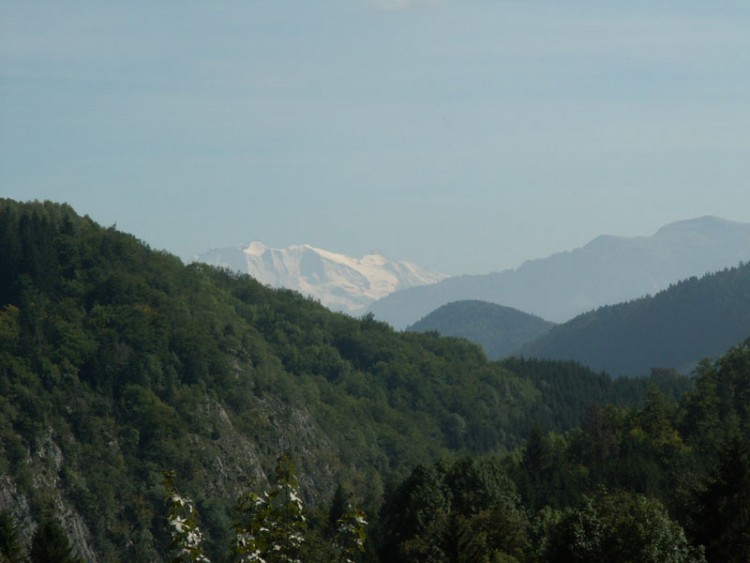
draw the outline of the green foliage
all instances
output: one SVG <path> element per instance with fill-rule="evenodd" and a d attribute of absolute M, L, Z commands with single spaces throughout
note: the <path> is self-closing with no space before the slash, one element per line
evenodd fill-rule
<path fill-rule="evenodd" d="M 750 373 L 750 338 L 744 344 L 734 347 L 714 362 L 704 361 L 697 367 L 695 380 L 696 392 L 688 396 L 683 407 L 684 411 L 683 430 L 692 445 L 701 451 L 706 456 L 713 457 L 717 455 L 727 441 L 727 437 L 737 433 L 746 436 L 750 435 L 750 379 L 747 374 Z"/>
<path fill-rule="evenodd" d="M 383 509 L 382 561 L 491 561 L 500 558 L 521 558 L 528 549 L 528 522 L 517 497 L 514 485 L 497 462 L 490 459 L 465 458 L 452 462 L 442 462 L 432 467 L 418 466 L 403 484 L 396 489 Z"/>
<path fill-rule="evenodd" d="M 271 466 L 280 443 L 294 452 L 306 451 L 299 463 L 323 488 L 306 490 L 315 501 L 330 495 L 338 472 L 377 510 L 385 482 L 405 476 L 418 462 L 430 461 L 454 449 L 477 451 L 514 448 L 524 440 L 519 422 L 528 402 L 534 400 L 534 388 L 500 367 L 487 364 L 480 351 L 467 343 L 419 335 L 403 335 L 372 319 L 353 319 L 333 313 L 291 291 L 272 291 L 253 280 L 197 264 L 183 266 L 175 257 L 152 251 L 132 237 L 77 216 L 69 206 L 38 202 L 23 204 L 0 199 L 0 388 L 2 392 L 2 463 L 25 494 L 42 502 L 57 493 L 50 488 L 33 489 L 32 476 L 43 470 L 42 463 L 28 465 L 50 441 L 61 448 L 66 461 L 62 489 L 92 531 L 94 550 L 115 557 L 135 534 L 162 552 L 169 541 L 153 523 L 160 510 L 159 476 L 165 466 L 191 477 L 185 486 L 200 506 L 207 502 L 201 487 L 209 483 L 222 506 L 211 509 L 206 530 L 218 529 L 231 504 L 230 497 L 249 472 Z M 244 439 L 253 445 L 241 462 L 230 462 L 233 452 L 248 452 Z M 232 470 L 216 474 L 212 463 L 218 458 Z"/>
<path fill-rule="evenodd" d="M 82 563 L 82 560 L 75 556 L 71 546 L 67 537 L 56 520 L 51 518 L 45 518 L 34 533 L 29 552 L 29 559 L 31 563 Z"/>
<path fill-rule="evenodd" d="M 25 551 L 16 525 L 13 518 L 8 511 L 4 510 L 0 512 L 0 562 L 7 563 L 19 563 L 25 560 Z"/>
<path fill-rule="evenodd" d="M 274 486 L 268 491 L 260 493 L 250 492 L 243 496 L 238 504 L 244 521 L 237 527 L 237 543 L 235 551 L 241 561 L 300 562 L 300 553 L 304 541 L 305 519 L 303 512 L 303 504 L 293 465 L 288 456 L 282 454 L 277 461 Z"/>
<path fill-rule="evenodd" d="M 652 388 L 658 390 L 671 399 L 677 399 L 692 388 L 693 384 L 690 378 L 682 376 L 671 370 L 653 370 L 649 376 L 634 378 L 623 377 L 615 379 L 603 372 L 596 372 L 576 362 L 511 357 L 502 361 L 501 365 L 510 371 L 531 381 L 541 394 L 541 400 L 532 404 L 528 412 L 529 428 L 535 425 L 544 430 L 566 430 L 580 426 L 592 405 L 609 405 L 637 407 L 643 404 Z"/>
<path fill-rule="evenodd" d="M 357 556 L 365 551 L 365 543 L 367 535 L 366 529 L 368 524 L 364 511 L 348 506 L 345 512 L 336 520 L 336 530 L 333 543 L 339 559 L 342 563 L 354 563 Z"/>
<path fill-rule="evenodd" d="M 750 560 L 750 456 L 747 438 L 743 439 L 735 435 L 720 454 L 717 466 L 692 492 L 688 522 L 688 528 L 696 542 L 705 546 L 707 556 L 710 561 L 741 562 Z"/>
<path fill-rule="evenodd" d="M 606 306 L 582 315 L 555 327 L 520 351 L 523 355 L 551 359 L 573 359 L 597 370 L 604 370 L 613 375 L 645 376 L 653 368 L 673 368 L 688 373 L 703 357 L 716 358 L 728 348 L 741 342 L 750 335 L 750 262 L 697 278 L 691 278 L 675 284 L 655 295 L 620 304 Z"/>
<path fill-rule="evenodd" d="M 358 554 L 364 552 L 367 522 L 364 512 L 348 505 L 335 524 L 336 528 L 332 543 L 329 547 L 318 544 L 305 548 L 305 537 L 308 530 L 304 509 L 293 465 L 288 455 L 278 457 L 274 483 L 270 489 L 260 493 L 252 491 L 246 493 L 236 502 L 241 521 L 235 528 L 236 538 L 233 553 L 235 561 L 280 563 L 316 560 L 322 555 L 327 556 L 329 563 L 334 557 L 343 563 L 354 563 Z M 210 563 L 202 549 L 203 535 L 198 526 L 198 515 L 192 500 L 179 494 L 174 483 L 175 472 L 169 471 L 164 474 L 165 497 L 169 505 L 167 521 L 172 541 L 170 545 L 176 556 L 171 560 L 176 563 L 184 561 Z"/>
<path fill-rule="evenodd" d="M 623 491 L 669 507 L 672 519 L 678 521 L 691 545 L 704 547 L 707 561 L 745 561 L 749 557 L 750 501 L 750 465 L 747 445 L 750 440 L 746 392 L 750 379 L 750 342 L 731 349 L 714 362 L 703 362 L 695 373 L 695 390 L 683 396 L 679 405 L 652 388 L 638 410 L 602 406 L 591 408 L 580 429 L 562 437 L 537 431 L 532 434 L 522 455 L 506 462 L 528 507 L 549 515 L 563 510 L 570 525 L 574 507 L 583 494 L 596 499 L 600 487 Z M 540 525 L 539 545 L 550 541 L 553 519 L 552 524 Z M 584 521 L 579 506 L 577 534 L 590 539 L 592 534 L 581 532 Z M 569 549 L 575 529 L 568 527 L 569 535 L 557 540 Z M 573 560 L 570 551 L 563 551 L 562 560 Z M 622 529 L 612 533 L 619 537 L 628 531 Z M 690 551 L 690 557 L 697 556 L 698 551 Z"/>
<path fill-rule="evenodd" d="M 191 499 L 178 494 L 174 481 L 175 477 L 174 471 L 166 471 L 164 477 L 165 497 L 169 506 L 167 516 L 167 521 L 171 538 L 170 546 L 175 555 L 172 559 L 173 563 L 191 562 L 210 563 L 208 559 L 203 552 L 202 544 L 204 539 L 198 524 L 198 514 Z"/>
<path fill-rule="evenodd" d="M 526 507 L 534 513 L 546 506 L 562 507 L 575 503 L 587 486 L 589 473 L 586 468 L 572 460 L 569 451 L 571 442 L 570 437 L 553 433 L 543 435 L 539 429 L 535 428 L 529 438 L 516 466 L 512 467 L 511 471 Z"/>
<path fill-rule="evenodd" d="M 635 562 L 668 563 L 703 561 L 702 552 L 691 548 L 681 527 L 670 518 L 666 510 L 658 501 L 626 492 L 609 493 L 600 491 L 594 498 L 585 497 L 580 505 L 567 511 L 552 530 L 547 555 L 548 560 L 554 562 L 589 562 L 594 563 L 604 561 L 627 563 Z"/>
<path fill-rule="evenodd" d="M 262 483 L 280 449 L 292 453 L 300 471 L 299 492 L 279 492 L 265 509 L 278 511 L 282 498 L 304 497 L 317 517 L 305 523 L 302 551 L 288 555 L 310 561 L 373 558 L 378 550 L 389 560 L 519 560 L 538 557 L 533 545 L 546 545 L 559 518 L 602 485 L 661 502 L 711 557 L 723 537 L 741 547 L 744 536 L 730 528 L 698 527 L 702 514 L 722 514 L 735 509 L 730 501 L 713 508 L 701 491 L 744 491 L 740 472 L 721 469 L 731 436 L 750 436 L 750 353 L 746 344 L 698 367 L 694 383 L 665 370 L 643 380 L 616 380 L 571 363 L 515 359 L 489 363 L 479 347 L 462 339 L 395 331 L 370 317 L 355 319 L 331 312 L 294 292 L 272 290 L 249 278 L 197 264 L 187 266 L 112 228 L 103 228 L 64 205 L 0 201 L 0 473 L 30 502 L 30 518 L 40 523 L 51 506 L 75 511 L 90 532 L 90 547 L 100 560 L 157 561 L 167 558 L 173 537 L 163 523 L 169 509 L 163 502 L 162 470 L 173 466 L 185 480 L 181 485 L 201 510 L 204 556 L 218 560 L 226 555 L 235 498 L 249 480 Z M 325 507 L 338 483 L 345 483 L 373 515 L 384 509 L 363 555 L 357 515 L 343 502 L 327 517 Z M 332 544 L 336 530 L 349 530 L 348 539 Z"/>

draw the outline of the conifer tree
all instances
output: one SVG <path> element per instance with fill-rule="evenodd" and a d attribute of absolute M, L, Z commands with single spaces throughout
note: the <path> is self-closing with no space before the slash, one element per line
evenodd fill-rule
<path fill-rule="evenodd" d="M 38 527 L 33 535 L 29 554 L 31 563 L 81 563 L 81 559 L 75 556 L 69 540 L 57 521 L 50 517 L 46 517 Z"/>
<path fill-rule="evenodd" d="M 0 563 L 15 563 L 25 560 L 25 552 L 15 523 L 12 517 L 8 511 L 4 510 L 0 512 Z"/>
<path fill-rule="evenodd" d="M 701 489 L 694 493 L 697 509 L 690 519 L 689 528 L 696 542 L 705 546 L 708 559 L 712 561 L 735 562 L 745 562 L 750 560 L 750 449 L 742 438 L 735 435 L 721 453 L 718 466 Z"/>

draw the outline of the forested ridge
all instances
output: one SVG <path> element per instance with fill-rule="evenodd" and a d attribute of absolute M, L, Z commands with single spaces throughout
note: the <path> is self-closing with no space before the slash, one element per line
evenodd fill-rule
<path fill-rule="evenodd" d="M 516 309 L 478 300 L 463 300 L 443 305 L 406 329 L 410 331 L 419 332 L 435 331 L 442 335 L 460 337 L 481 345 L 488 358 L 492 360 L 502 359 L 514 353 L 517 349 L 548 331 L 555 325 L 536 316 L 525 313 Z"/>
<path fill-rule="evenodd" d="M 347 491 L 368 514 L 371 529 L 363 559 L 390 561 L 475 561 L 596 560 L 619 539 L 635 551 L 651 543 L 633 524 L 641 516 L 661 523 L 662 537 L 650 553 L 672 548 L 684 560 L 722 560 L 728 549 L 747 560 L 745 527 L 723 520 L 731 503 L 747 494 L 747 455 L 750 354 L 745 346 L 733 349 L 719 363 L 702 365 L 695 383 L 666 371 L 643 379 L 614 381 L 577 364 L 523 360 L 488 362 L 480 348 L 462 339 L 397 332 L 370 317 L 355 319 L 331 312 L 294 292 L 268 289 L 250 278 L 198 264 L 185 265 L 167 253 L 155 251 L 131 236 L 79 216 L 67 204 L 0 202 L 0 552 L 17 561 L 32 553 L 35 538 L 58 522 L 76 554 L 90 561 L 157 561 L 171 558 L 163 472 L 172 469 L 180 489 L 195 500 L 205 535 L 205 550 L 213 561 L 229 560 L 239 495 L 269 486 L 278 455 L 285 453 L 294 461 L 303 498 L 309 509 L 305 560 L 324 560 L 329 511 L 335 491 Z M 595 526 L 600 544 L 576 545 L 585 526 Z M 712 507 L 714 487 L 731 500 Z M 701 524 L 712 509 L 711 530 Z"/>
<path fill-rule="evenodd" d="M 670 368 L 688 372 L 704 357 L 715 357 L 724 352 L 727 348 L 750 335 L 750 263 L 741 263 L 735 267 L 683 280 L 656 294 L 627 302 L 604 306 L 556 326 L 518 350 L 516 354 L 553 359 L 572 359 L 598 370 L 605 370 L 614 375 L 643 375 L 653 368 Z"/>

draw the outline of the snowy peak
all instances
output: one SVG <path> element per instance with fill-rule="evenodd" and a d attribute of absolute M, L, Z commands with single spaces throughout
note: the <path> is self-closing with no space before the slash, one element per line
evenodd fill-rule
<path fill-rule="evenodd" d="M 283 249 L 270 248 L 257 240 L 242 248 L 214 250 L 200 255 L 195 259 L 206 263 L 247 273 L 263 283 L 271 286 L 293 289 L 316 299 L 331 309 L 356 314 L 364 312 L 369 304 L 398 290 L 438 282 L 448 276 L 429 271 L 413 263 L 392 261 L 380 254 L 370 254 L 357 258 L 307 245 L 296 245 Z"/>
<path fill-rule="evenodd" d="M 258 241 L 253 241 L 244 249 L 244 253 L 248 255 L 260 256 L 269 249 L 262 243 Z"/>

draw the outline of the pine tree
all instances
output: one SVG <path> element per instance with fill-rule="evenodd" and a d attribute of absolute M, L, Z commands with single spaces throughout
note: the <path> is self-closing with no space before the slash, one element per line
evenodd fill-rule
<path fill-rule="evenodd" d="M 708 559 L 712 561 L 737 562 L 750 562 L 750 457 L 747 444 L 739 437 L 734 437 L 725 448 L 721 455 L 718 466 L 702 489 L 695 493 L 698 509 L 692 516 L 689 527 L 696 542 L 705 546 Z"/>
<path fill-rule="evenodd" d="M 0 514 L 0 562 L 16 563 L 25 560 L 25 552 L 15 523 L 10 513 L 3 510 Z"/>
<path fill-rule="evenodd" d="M 69 540 L 57 521 L 49 517 L 43 520 L 34 533 L 31 544 L 30 553 L 30 563 L 81 563 L 80 559 L 74 555 Z"/>

